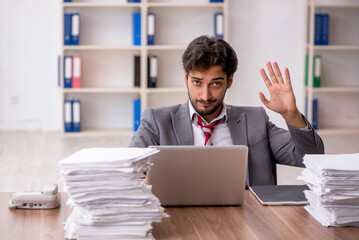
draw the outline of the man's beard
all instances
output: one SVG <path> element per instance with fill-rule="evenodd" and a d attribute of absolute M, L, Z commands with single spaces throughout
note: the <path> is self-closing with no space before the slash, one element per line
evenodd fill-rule
<path fill-rule="evenodd" d="M 198 114 L 202 116 L 210 115 L 214 113 L 220 108 L 221 108 L 223 102 L 223 98 L 219 101 L 218 101 L 215 99 L 210 99 L 206 101 L 202 100 L 200 100 L 192 99 L 190 95 L 189 94 L 189 98 L 193 107 Z M 197 103 L 212 103 L 214 102 L 218 102 L 211 108 L 203 109 L 203 110 L 198 108 L 197 105 Z"/>

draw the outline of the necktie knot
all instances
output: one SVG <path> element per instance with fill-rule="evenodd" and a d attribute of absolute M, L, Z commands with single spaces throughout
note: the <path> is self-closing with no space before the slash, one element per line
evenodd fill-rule
<path fill-rule="evenodd" d="M 193 121 L 199 126 L 200 126 L 205 136 L 205 146 L 212 145 L 213 145 L 211 141 L 210 140 L 211 136 L 215 126 L 216 125 L 219 123 L 219 120 L 217 120 L 208 125 L 205 125 L 201 117 L 197 115 L 194 115 Z"/>

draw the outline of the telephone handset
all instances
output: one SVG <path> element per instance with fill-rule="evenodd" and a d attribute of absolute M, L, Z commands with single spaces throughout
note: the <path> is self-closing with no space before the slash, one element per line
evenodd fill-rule
<path fill-rule="evenodd" d="M 14 209 L 18 208 L 25 209 L 51 209 L 56 208 L 60 205 L 61 199 L 61 195 L 57 192 L 58 188 L 57 184 L 49 184 L 45 185 L 42 191 L 25 192 L 17 192 L 13 193 L 12 197 L 9 202 L 9 208 Z"/>

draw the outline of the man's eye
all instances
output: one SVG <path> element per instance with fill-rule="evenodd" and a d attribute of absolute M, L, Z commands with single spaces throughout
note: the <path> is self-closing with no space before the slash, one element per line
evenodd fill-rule
<path fill-rule="evenodd" d="M 222 85 L 222 83 L 220 82 L 214 82 L 213 85 L 214 87 L 218 87 Z"/>
<path fill-rule="evenodd" d="M 194 80 L 193 83 L 195 86 L 199 86 L 200 85 L 200 81 Z"/>

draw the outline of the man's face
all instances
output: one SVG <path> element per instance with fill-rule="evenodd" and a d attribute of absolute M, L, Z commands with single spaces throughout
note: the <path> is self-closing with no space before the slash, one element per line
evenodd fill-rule
<path fill-rule="evenodd" d="M 188 90 L 189 98 L 195 110 L 208 122 L 209 122 L 219 115 L 224 97 L 227 89 L 231 86 L 233 79 L 233 74 L 227 81 L 227 76 L 219 65 L 216 65 L 207 70 L 203 71 L 192 71 L 185 75 L 185 80 Z"/>

